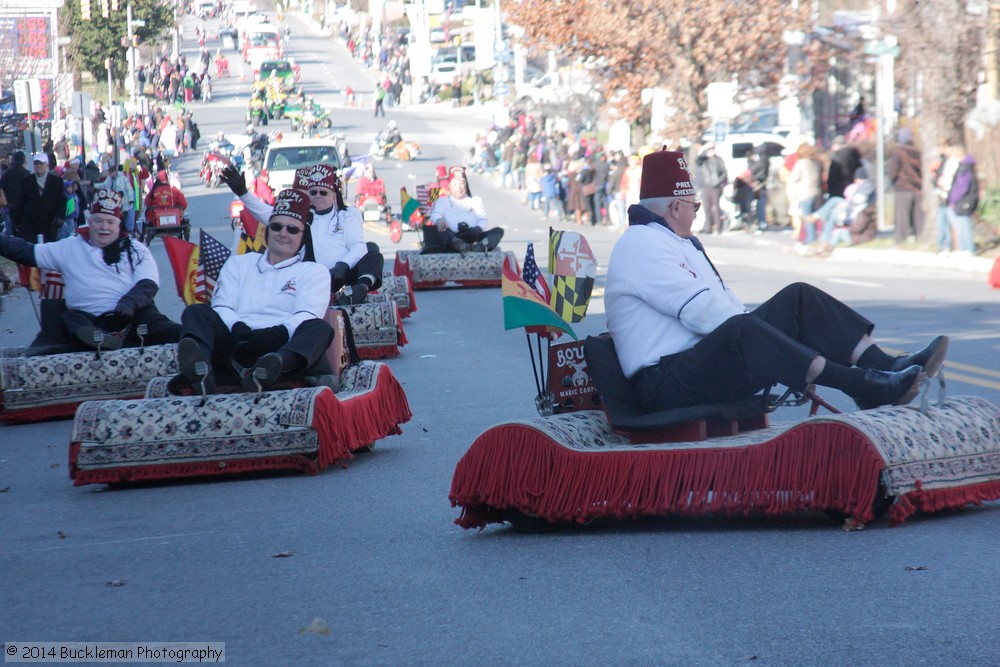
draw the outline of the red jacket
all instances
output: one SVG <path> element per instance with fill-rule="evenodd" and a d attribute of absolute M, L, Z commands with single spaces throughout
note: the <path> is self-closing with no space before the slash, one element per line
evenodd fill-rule
<path fill-rule="evenodd" d="M 146 197 L 145 204 L 147 210 L 146 215 L 147 220 L 153 221 L 151 210 L 159 208 L 178 208 L 183 212 L 188 206 L 185 196 L 176 187 L 157 182 Z"/>

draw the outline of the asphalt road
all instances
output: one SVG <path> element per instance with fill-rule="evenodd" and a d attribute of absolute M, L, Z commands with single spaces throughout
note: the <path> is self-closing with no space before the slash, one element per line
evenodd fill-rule
<path fill-rule="evenodd" d="M 404 323 L 410 344 L 388 365 L 403 384 L 415 416 L 400 435 L 380 441 L 374 451 L 314 477 L 279 475 L 112 490 L 99 486 L 73 488 L 66 474 L 69 420 L 0 428 L 0 567 L 6 587 L 0 607 L 0 639 L 43 641 L 222 641 L 231 665 L 992 665 L 999 664 L 997 601 L 1000 597 L 1000 502 L 911 520 L 897 529 L 883 522 L 846 534 L 823 516 L 670 518 L 597 524 L 543 535 L 522 535 L 499 525 L 478 533 L 456 527 L 447 494 L 454 465 L 478 434 L 498 421 L 535 416 L 530 365 L 521 332 L 503 330 L 499 289 L 418 291 L 418 311 Z M 760 236 L 733 234 L 705 239 L 715 264 L 749 305 L 761 302 L 789 281 L 806 280 L 832 292 L 878 323 L 876 338 L 890 349 L 915 349 L 940 332 L 953 337 L 947 372 L 951 394 L 978 394 L 1000 403 L 1000 293 L 990 290 L 983 275 L 933 269 L 841 263 L 795 256 L 786 236 L 771 232 Z M 480 114 L 443 107 L 387 112 L 425 151 L 416 163 L 379 163 L 389 192 L 430 179 L 435 163 L 454 164 L 485 122 Z M 293 24 L 292 50 L 320 100 L 340 102 L 340 86 L 370 91 L 372 80 L 347 58 L 343 47 Z M 547 222 L 476 174 L 471 186 L 507 233 L 503 246 L 522 256 L 528 241 L 547 247 Z M 195 224 L 222 238 L 228 228 L 226 194 L 194 185 L 201 153 L 178 159 Z M 216 102 L 195 109 L 204 136 L 241 129 L 246 85 L 231 79 L 216 84 Z M 20 289 L 0 313 L 0 345 L 25 344 L 36 332 L 30 304 Z M 382 123 L 367 109 L 342 109 L 334 121 L 356 152 L 365 149 Z M 160 240 L 152 243 L 163 281 L 157 303 L 173 317 L 181 310 Z M 596 227 L 585 231 L 603 267 L 618 232 Z M 602 300 L 596 297 L 578 334 L 604 330 Z M 394 251 L 384 229 L 370 228 L 370 238 Z M 778 419 L 804 419 L 806 409 L 782 409 Z M 843 409 L 850 406 L 836 391 L 824 396 Z M 417 240 L 407 233 L 399 247 L 411 247 Z"/>

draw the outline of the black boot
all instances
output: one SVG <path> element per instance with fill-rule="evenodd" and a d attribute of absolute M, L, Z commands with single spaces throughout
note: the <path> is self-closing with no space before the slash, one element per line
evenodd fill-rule
<path fill-rule="evenodd" d="M 871 369 L 865 370 L 863 386 L 851 395 L 859 409 L 866 410 L 875 408 L 885 405 L 905 405 L 914 399 L 926 381 L 926 375 L 921 367 L 916 364 L 898 372 L 890 372 Z"/>
<path fill-rule="evenodd" d="M 181 372 L 168 383 L 168 392 L 178 395 L 183 387 L 192 387 L 196 393 L 201 393 L 202 385 L 206 394 L 215 393 L 215 383 L 210 361 L 208 356 L 199 344 L 192 338 L 183 338 L 178 342 L 177 351 L 178 367 Z"/>
<path fill-rule="evenodd" d="M 469 244 L 457 237 L 451 241 L 451 245 L 454 250 L 464 257 L 469 250 Z"/>
<path fill-rule="evenodd" d="M 928 377 L 935 377 L 944 361 L 949 345 L 949 340 L 947 336 L 938 336 L 925 348 L 915 353 L 898 357 L 894 360 L 889 370 L 895 372 L 903 370 L 914 365 L 922 367 Z"/>
<path fill-rule="evenodd" d="M 295 354 L 284 349 L 264 355 L 260 358 L 242 381 L 243 388 L 248 391 L 256 391 L 258 381 L 262 388 L 267 388 L 277 383 L 282 375 L 296 372 L 305 368 L 302 359 Z"/>

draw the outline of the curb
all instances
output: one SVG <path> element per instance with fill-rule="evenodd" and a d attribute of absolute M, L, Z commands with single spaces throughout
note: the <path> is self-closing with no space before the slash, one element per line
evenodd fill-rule
<path fill-rule="evenodd" d="M 829 258 L 840 261 L 867 263 L 877 263 L 950 269 L 974 273 L 988 274 L 996 260 L 992 258 L 974 257 L 951 254 L 943 255 L 891 249 L 874 250 L 853 248 L 836 248 Z"/>

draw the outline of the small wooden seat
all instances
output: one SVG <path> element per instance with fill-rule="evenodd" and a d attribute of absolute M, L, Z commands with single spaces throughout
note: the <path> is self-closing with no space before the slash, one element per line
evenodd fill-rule
<path fill-rule="evenodd" d="M 767 395 L 757 395 L 731 403 L 699 405 L 644 414 L 639 408 L 630 383 L 623 373 L 610 335 L 605 333 L 598 336 L 588 336 L 584 342 L 584 352 L 589 373 L 597 388 L 605 414 L 612 429 L 626 436 L 634 443 L 699 441 L 714 437 L 734 435 L 744 431 L 768 427 L 767 406 Z"/>

